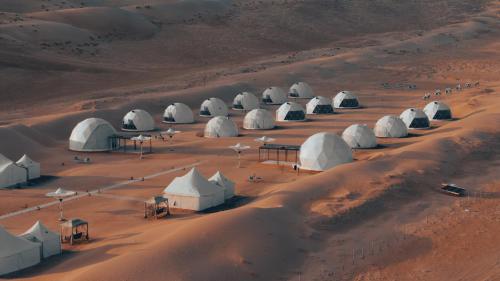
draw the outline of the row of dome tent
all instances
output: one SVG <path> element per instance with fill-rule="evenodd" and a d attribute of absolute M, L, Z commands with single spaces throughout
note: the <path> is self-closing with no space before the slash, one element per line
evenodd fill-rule
<path fill-rule="evenodd" d="M 21 157 L 16 163 L 6 157 L 0 153 L 0 188 L 11 187 L 26 183 L 29 181 L 40 177 L 40 164 L 36 162 L 30 158 L 26 154 Z"/>

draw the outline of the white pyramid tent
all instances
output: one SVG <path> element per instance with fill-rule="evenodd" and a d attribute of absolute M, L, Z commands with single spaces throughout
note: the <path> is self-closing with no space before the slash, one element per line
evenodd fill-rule
<path fill-rule="evenodd" d="M 27 170 L 28 175 L 27 177 L 29 180 L 39 178 L 40 176 L 40 163 L 36 162 L 30 158 L 25 154 L 15 163 L 19 166 L 25 168 L 25 170 Z"/>
<path fill-rule="evenodd" d="M 273 86 L 266 89 L 262 94 L 262 99 L 263 103 L 268 104 L 281 104 L 287 101 L 287 99 L 286 94 L 282 88 L 276 87 Z"/>
<path fill-rule="evenodd" d="M 51 231 L 47 228 L 38 220 L 31 228 L 24 233 L 19 236 L 28 240 L 36 243 L 40 243 L 41 245 L 42 254 L 43 258 L 47 258 L 51 256 L 61 254 L 61 243 L 60 234 Z"/>
<path fill-rule="evenodd" d="M 305 112 L 303 108 L 300 104 L 293 102 L 287 102 L 283 104 L 276 110 L 276 121 L 305 121 Z"/>
<path fill-rule="evenodd" d="M 275 123 L 274 119 L 272 115 L 268 110 L 262 109 L 254 109 L 246 114 L 244 118 L 243 124 L 243 128 L 245 129 L 254 130 L 263 130 L 272 129 L 275 127 Z"/>
<path fill-rule="evenodd" d="M 15 186 L 19 184 L 27 182 L 27 173 L 26 169 L 18 166 L 12 161 L 4 156 L 5 155 L 0 154 L 0 188 L 4 187 L 8 187 Z"/>
<path fill-rule="evenodd" d="M 201 104 L 200 109 L 200 116 L 205 117 L 226 116 L 228 116 L 228 110 L 227 106 L 224 101 L 220 100 L 222 99 L 212 97 L 212 98 L 207 99 Z"/>
<path fill-rule="evenodd" d="M 359 124 L 353 124 L 344 130 L 342 137 L 347 144 L 352 148 L 372 148 L 377 146 L 377 141 L 374 133 L 368 126 Z"/>
<path fill-rule="evenodd" d="M 235 194 L 235 183 L 230 180 L 226 177 L 219 171 L 217 171 L 210 179 L 209 177 L 209 181 L 223 188 L 224 188 L 224 197 L 226 200 L 234 196 Z"/>
<path fill-rule="evenodd" d="M 185 124 L 192 123 L 194 122 L 194 118 L 192 110 L 185 104 L 183 103 L 173 103 L 166 108 L 163 115 L 163 122 L 166 123 L 170 123 Z"/>
<path fill-rule="evenodd" d="M 233 137 L 237 137 L 239 133 L 236 123 L 227 117 L 219 116 L 213 118 L 206 124 L 204 132 L 204 136 L 210 138 Z"/>
<path fill-rule="evenodd" d="M 111 124 L 104 120 L 99 118 L 89 118 L 82 121 L 76 125 L 73 129 L 69 139 L 69 149 L 75 151 L 83 151 L 87 152 L 98 151 L 107 151 L 111 150 L 112 145 L 109 138 L 117 133 Z"/>
<path fill-rule="evenodd" d="M 434 101 L 429 103 L 425 106 L 423 110 L 430 120 L 450 120 L 452 119 L 452 115 L 451 110 L 449 106 L 443 102 L 439 101 Z"/>
<path fill-rule="evenodd" d="M 376 137 L 387 138 L 400 138 L 408 136 L 408 131 L 405 123 L 397 116 L 388 115 L 381 118 L 377 121 L 375 125 L 374 132 Z"/>
<path fill-rule="evenodd" d="M 300 168 L 305 170 L 322 171 L 335 167 L 335 166 L 353 161 L 352 151 L 348 144 L 340 137 L 334 133 L 322 132 L 313 135 L 306 140 L 301 146 L 300 151 Z"/>
<path fill-rule="evenodd" d="M 407 128 L 412 129 L 423 129 L 428 128 L 430 127 L 430 123 L 428 118 L 426 114 L 421 110 L 416 108 L 408 108 L 410 109 L 406 109 L 403 113 L 401 113 L 400 117 L 405 124 Z"/>
<path fill-rule="evenodd" d="M 292 85 L 289 90 L 289 96 L 293 98 L 302 98 L 309 99 L 314 97 L 314 93 L 310 85 L 304 82 L 297 82 Z"/>
<path fill-rule="evenodd" d="M 306 105 L 306 113 L 309 114 L 333 114 L 334 110 L 332 105 L 330 99 L 320 96 L 319 96 L 312 98 Z"/>
<path fill-rule="evenodd" d="M 164 190 L 164 197 L 168 198 L 169 205 L 174 208 L 186 209 L 199 211 L 225 203 L 224 202 L 224 189 L 221 187 L 210 182 L 201 175 L 195 167 L 192 170 L 182 177 L 176 177 Z"/>
<path fill-rule="evenodd" d="M 235 97 L 233 101 L 233 109 L 238 110 L 243 110 L 248 111 L 259 108 L 260 107 L 260 103 L 258 98 L 253 94 L 248 92 L 242 92 Z"/>
<path fill-rule="evenodd" d="M 8 232 L 0 225 L 0 276 L 6 274 L 18 271 L 30 267 L 39 263 L 41 258 L 40 251 L 41 245 L 13 235 Z"/>
<path fill-rule="evenodd" d="M 127 113 L 124 117 L 122 123 L 122 131 L 151 131 L 155 129 L 155 125 L 153 117 L 147 111 L 139 109 L 134 109 Z"/>
<path fill-rule="evenodd" d="M 348 91 L 341 91 L 334 97 L 333 104 L 335 108 L 358 108 L 359 106 L 359 102 L 357 97 L 352 92 Z"/>

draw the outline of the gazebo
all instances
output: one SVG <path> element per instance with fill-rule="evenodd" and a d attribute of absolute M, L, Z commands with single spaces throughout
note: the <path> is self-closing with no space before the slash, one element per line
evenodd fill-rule
<path fill-rule="evenodd" d="M 76 242 L 85 241 L 83 240 L 89 241 L 89 231 L 88 222 L 78 218 L 76 219 L 72 219 L 65 222 L 61 224 L 61 243 L 70 243 L 72 246 Z"/>
<path fill-rule="evenodd" d="M 154 196 L 144 202 L 144 218 L 149 218 L 153 217 L 157 219 L 165 216 L 170 215 L 168 200 L 168 199 L 162 196 Z"/>

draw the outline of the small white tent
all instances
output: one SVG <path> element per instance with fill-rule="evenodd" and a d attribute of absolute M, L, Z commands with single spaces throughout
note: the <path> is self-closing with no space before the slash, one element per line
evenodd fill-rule
<path fill-rule="evenodd" d="M 263 91 L 262 98 L 263 103 L 268 104 L 275 104 L 275 105 L 284 103 L 287 99 L 286 94 L 282 88 L 276 87 L 272 86 L 274 87 L 270 87 Z"/>
<path fill-rule="evenodd" d="M 192 123 L 194 122 L 194 118 L 192 110 L 185 104 L 183 103 L 173 103 L 166 108 L 163 115 L 163 122 L 166 123 L 170 123 L 185 124 Z"/>
<path fill-rule="evenodd" d="M 75 126 L 72 131 L 71 135 L 69 139 L 69 149 L 75 151 L 95 152 L 96 151 L 110 151 L 113 145 L 109 138 L 117 133 L 111 124 L 104 120 L 99 118 L 89 118 L 82 121 Z"/>
<path fill-rule="evenodd" d="M 372 148 L 377 146 L 376 138 L 374 133 L 368 126 L 359 124 L 354 124 L 343 130 L 342 137 L 347 144 L 352 148 Z"/>
<path fill-rule="evenodd" d="M 210 182 L 201 175 L 195 167 L 192 170 L 182 177 L 176 177 L 164 190 L 164 197 L 168 198 L 169 206 L 175 208 L 185 209 L 198 211 L 219 205 L 224 203 L 224 189 L 221 187 Z"/>
<path fill-rule="evenodd" d="M 151 131 L 155 129 L 155 125 L 153 117 L 145 110 L 138 109 L 134 109 L 127 113 L 124 117 L 122 123 L 122 131 Z"/>
<path fill-rule="evenodd" d="M 305 112 L 303 108 L 300 104 L 293 102 L 287 102 L 283 104 L 276 110 L 276 121 L 305 121 Z"/>
<path fill-rule="evenodd" d="M 200 116 L 205 117 L 227 116 L 228 116 L 228 109 L 226 104 L 221 99 L 212 97 L 212 98 L 207 99 L 201 104 L 200 109 Z"/>
<path fill-rule="evenodd" d="M 322 171 L 335 167 L 335 166 L 353 161 L 352 151 L 348 144 L 340 137 L 334 133 L 322 132 L 311 136 L 301 145 L 300 152 L 300 168 L 305 170 Z"/>
<path fill-rule="evenodd" d="M 423 110 L 430 120 L 450 120 L 452 119 L 452 115 L 451 110 L 449 106 L 443 102 L 439 101 L 434 101 L 429 103 L 425 106 Z"/>
<path fill-rule="evenodd" d="M 408 131 L 406 126 L 404 122 L 397 116 L 388 115 L 381 118 L 377 121 L 375 125 L 374 132 L 376 137 L 385 138 L 400 138 L 408 136 Z"/>
<path fill-rule="evenodd" d="M 430 127 L 430 123 L 428 118 L 426 114 L 421 110 L 416 108 L 410 108 L 401 113 L 400 117 L 405 124 L 408 129 L 423 129 L 428 128 Z"/>
<path fill-rule="evenodd" d="M 262 109 L 254 109 L 246 114 L 244 118 L 243 124 L 243 128 L 245 129 L 254 130 L 263 130 L 272 129 L 275 127 L 275 123 L 274 119 L 272 115 L 268 110 Z"/>
<path fill-rule="evenodd" d="M 289 97 L 296 98 L 300 98 L 309 99 L 314 97 L 314 93 L 310 85 L 304 82 L 297 82 L 292 85 L 289 90 Z"/>
<path fill-rule="evenodd" d="M 235 97 L 233 101 L 233 109 L 238 110 L 243 110 L 248 111 L 259 108 L 260 107 L 260 103 L 258 98 L 253 94 L 248 92 L 242 92 Z"/>
<path fill-rule="evenodd" d="M 21 270 L 35 265 L 39 263 L 41 258 L 40 251 L 40 244 L 34 243 L 13 235 L 8 232 L 0 225 L 0 276 L 3 275 Z"/>
<path fill-rule="evenodd" d="M 306 113 L 309 114 L 333 114 L 334 110 L 332 105 L 330 99 L 320 96 L 319 96 L 312 98 L 306 105 Z"/>
<path fill-rule="evenodd" d="M 235 194 L 235 183 L 226 177 L 219 171 L 217 171 L 210 179 L 209 177 L 209 181 L 223 188 L 224 190 L 224 197 L 226 200 L 234 196 Z"/>
<path fill-rule="evenodd" d="M 334 97 L 333 104 L 335 108 L 358 108 L 359 106 L 359 102 L 357 97 L 352 92 L 348 91 L 341 91 Z"/>
<path fill-rule="evenodd" d="M 23 168 L 27 171 L 27 179 L 32 180 L 30 179 L 35 179 L 40 177 L 40 163 L 36 162 L 30 158 L 25 154 L 15 163 L 19 166 Z"/>
<path fill-rule="evenodd" d="M 206 124 L 204 132 L 204 136 L 209 138 L 232 137 L 237 137 L 239 133 L 236 123 L 227 117 L 219 116 L 213 118 Z"/>
<path fill-rule="evenodd" d="M 4 187 L 8 187 L 15 186 L 27 182 L 27 177 L 28 175 L 26 169 L 18 166 L 12 161 L 4 156 L 5 155 L 0 154 L 0 188 Z"/>
<path fill-rule="evenodd" d="M 36 243 L 40 243 L 41 245 L 42 254 L 43 258 L 47 258 L 51 256 L 61 254 L 61 238 L 59 233 L 52 232 L 47 228 L 38 220 L 31 228 L 24 233 L 19 236 L 28 240 Z"/>

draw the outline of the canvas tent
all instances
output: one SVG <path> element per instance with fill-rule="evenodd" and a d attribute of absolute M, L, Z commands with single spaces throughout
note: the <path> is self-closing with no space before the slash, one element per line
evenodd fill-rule
<path fill-rule="evenodd" d="M 359 124 L 353 124 L 344 130 L 342 137 L 345 142 L 352 148 L 372 148 L 377 146 L 376 138 L 374 133 L 368 126 Z"/>
<path fill-rule="evenodd" d="M 99 118 L 88 118 L 77 124 L 73 129 L 69 139 L 69 149 L 75 151 L 93 152 L 100 151 L 110 151 L 114 145 L 109 137 L 116 135 L 116 131 L 111 124 L 104 120 Z"/>
<path fill-rule="evenodd" d="M 31 228 L 24 233 L 19 236 L 32 242 L 41 244 L 41 251 L 42 251 L 41 255 L 43 258 L 47 258 L 51 256 L 61 254 L 61 238 L 59 233 L 52 232 L 47 228 L 38 220 Z"/>
<path fill-rule="evenodd" d="M 287 102 L 283 104 L 276 110 L 276 121 L 304 121 L 305 119 L 305 112 L 303 108 L 300 104 L 293 102 Z"/>
<path fill-rule="evenodd" d="M 151 131 L 155 129 L 155 125 L 153 117 L 145 110 L 138 109 L 134 109 L 127 113 L 124 117 L 122 123 L 122 131 Z"/>
<path fill-rule="evenodd" d="M 334 97 L 333 104 L 335 108 L 357 108 L 359 107 L 359 103 L 358 99 L 352 92 L 348 91 L 341 91 Z"/>
<path fill-rule="evenodd" d="M 201 104 L 200 109 L 200 116 L 205 117 L 226 116 L 228 115 L 228 109 L 226 104 L 220 99 L 212 97 L 212 98 L 207 99 Z"/>
<path fill-rule="evenodd" d="M 262 95 L 262 99 L 263 103 L 268 104 L 275 104 L 275 105 L 284 103 L 287 99 L 286 94 L 282 88 L 276 87 L 273 86 L 268 88 L 264 91 Z"/>
<path fill-rule="evenodd" d="M 204 136 L 209 138 L 232 137 L 237 137 L 239 133 L 237 125 L 233 121 L 227 117 L 218 116 L 213 118 L 206 124 L 204 132 Z"/>
<path fill-rule="evenodd" d="M 28 180 L 35 179 L 40 177 L 40 163 L 36 162 L 30 158 L 25 154 L 16 162 L 16 165 L 21 167 L 25 169 L 27 172 L 27 178 Z"/>
<path fill-rule="evenodd" d="M 376 137 L 387 138 L 400 138 L 405 137 L 409 134 L 407 128 L 405 124 L 398 116 L 388 115 L 381 118 L 377 121 L 375 125 L 374 132 Z"/>
<path fill-rule="evenodd" d="M 4 187 L 8 187 L 15 186 L 27 182 L 28 175 L 26 169 L 21 167 L 17 165 L 12 161 L 4 156 L 5 155 L 0 154 L 0 188 Z"/>
<path fill-rule="evenodd" d="M 199 211 L 219 205 L 224 203 L 224 189 L 221 187 L 207 180 L 200 174 L 196 168 L 192 168 L 187 174 L 181 177 L 176 177 L 164 190 L 164 196 L 168 198 L 169 206 L 175 208 L 185 209 Z"/>
<path fill-rule="evenodd" d="M 306 105 L 306 113 L 309 114 L 333 114 L 334 110 L 332 105 L 330 99 L 320 96 L 319 96 L 312 98 Z"/>
<path fill-rule="evenodd" d="M 226 200 L 234 196 L 235 194 L 235 183 L 226 177 L 219 171 L 217 171 L 210 179 L 209 177 L 209 181 L 223 188 L 224 190 L 224 197 Z"/>
<path fill-rule="evenodd" d="M 233 109 L 238 110 L 243 110 L 248 111 L 259 108 L 260 107 L 260 103 L 258 98 L 253 94 L 248 92 L 242 92 L 235 97 L 233 101 Z"/>
<path fill-rule="evenodd" d="M 322 132 L 311 136 L 301 145 L 300 152 L 300 168 L 305 170 L 322 171 L 335 167 L 335 166 L 353 161 L 352 153 L 351 149 L 343 139 L 334 133 Z"/>
<path fill-rule="evenodd" d="M 430 123 L 428 118 L 426 114 L 421 110 L 416 108 L 410 108 L 401 113 L 400 117 L 405 124 L 408 129 L 423 129 L 428 128 L 430 127 Z"/>
<path fill-rule="evenodd" d="M 163 115 L 163 122 L 166 123 L 170 123 L 185 124 L 192 123 L 194 122 L 194 118 L 192 110 L 185 104 L 181 103 L 173 103 L 166 108 Z"/>
<path fill-rule="evenodd" d="M 430 120 L 448 120 L 452 119 L 452 115 L 451 110 L 449 106 L 443 102 L 439 101 L 434 101 L 429 103 L 425 106 L 423 110 Z"/>
<path fill-rule="evenodd" d="M 292 85 L 289 90 L 289 97 L 296 98 L 300 98 L 309 99 L 314 97 L 314 93 L 310 85 L 304 82 L 297 82 Z"/>
<path fill-rule="evenodd" d="M 40 244 L 31 242 L 25 239 L 13 235 L 8 232 L 0 225 L 0 276 L 3 275 L 21 270 L 35 265 L 40 262 Z"/>
<path fill-rule="evenodd" d="M 243 124 L 243 128 L 245 129 L 254 130 L 263 130 L 272 129 L 275 127 L 275 123 L 274 119 L 272 115 L 268 110 L 262 109 L 254 109 L 246 114 L 244 118 Z"/>

